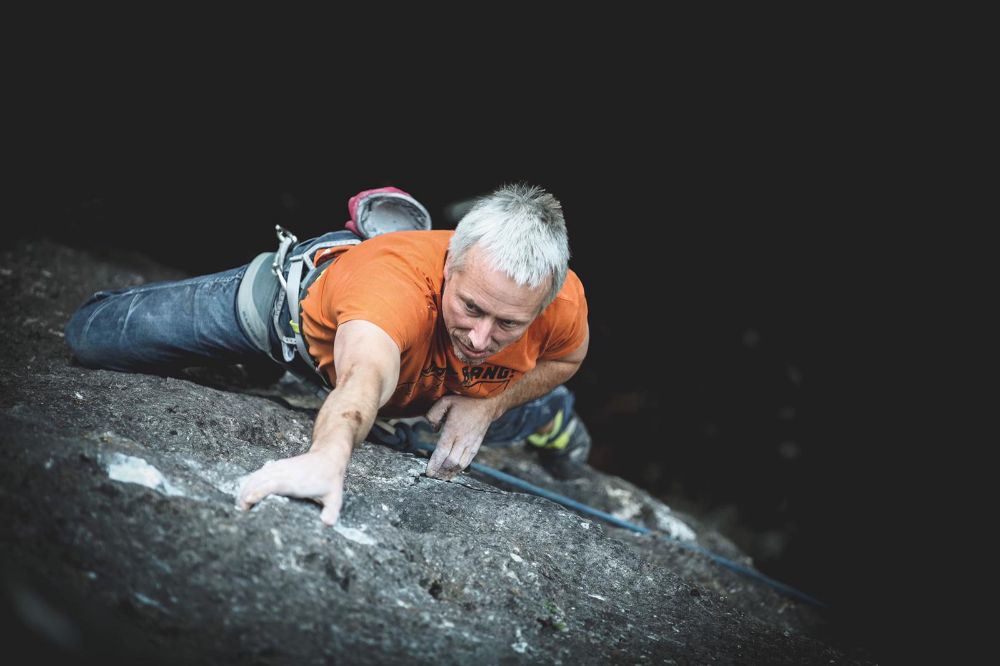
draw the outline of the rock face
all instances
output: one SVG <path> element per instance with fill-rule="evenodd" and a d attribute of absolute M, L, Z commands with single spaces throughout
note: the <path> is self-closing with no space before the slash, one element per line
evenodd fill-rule
<path fill-rule="evenodd" d="M 198 370 L 167 377 L 86 369 L 73 363 L 61 333 L 68 316 L 93 291 L 182 276 L 133 256 L 104 257 L 43 241 L 30 241 L 3 253 L 0 286 L 4 304 L 0 402 L 0 539 L 2 543 L 4 625 L 31 662 L 43 657 L 118 663 L 362 664 L 518 663 L 870 663 L 864 650 L 838 641 L 823 613 L 659 536 L 639 535 L 469 472 L 448 483 L 424 476 L 425 459 L 366 442 L 353 454 L 340 521 L 333 530 L 322 525 L 317 504 L 272 497 L 248 513 L 234 507 L 238 480 L 267 461 L 306 450 L 318 400 L 287 375 L 269 383 L 245 368 Z M 628 483 L 595 470 L 582 480 L 554 481 L 525 450 L 482 449 L 476 460 L 623 518 L 751 565 L 731 543 Z"/>

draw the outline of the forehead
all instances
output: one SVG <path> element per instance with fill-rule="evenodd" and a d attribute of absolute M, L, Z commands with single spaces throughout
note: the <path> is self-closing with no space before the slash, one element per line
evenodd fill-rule
<path fill-rule="evenodd" d="M 493 268 L 479 248 L 474 246 L 468 252 L 464 268 L 460 271 L 456 271 L 451 275 L 456 296 L 464 300 L 471 300 L 482 310 L 497 317 L 528 321 L 536 315 L 546 294 L 546 287 L 542 285 L 538 287 L 521 286 L 503 272 Z"/>

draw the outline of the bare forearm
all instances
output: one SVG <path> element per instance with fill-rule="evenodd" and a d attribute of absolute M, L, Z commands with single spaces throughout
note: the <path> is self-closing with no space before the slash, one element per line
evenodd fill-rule
<path fill-rule="evenodd" d="M 334 353 L 336 387 L 327 397 L 316 418 L 310 452 L 324 453 L 332 452 L 339 462 L 346 461 L 355 447 L 371 429 L 380 406 L 389 400 L 398 380 L 400 352 L 398 346 L 384 331 L 368 321 L 358 319 L 343 323 L 338 329 Z"/>
<path fill-rule="evenodd" d="M 335 452 L 349 457 L 354 447 L 360 443 L 372 427 L 378 408 L 377 396 L 374 391 L 358 391 L 356 387 L 344 386 L 331 392 L 320 409 L 315 422 L 312 438 L 311 451 Z"/>
<path fill-rule="evenodd" d="M 513 408 L 540 397 L 548 393 L 571 378 L 581 365 L 577 363 L 567 363 L 559 361 L 539 361 L 534 368 L 523 377 L 517 384 L 490 400 L 494 401 L 495 409 L 495 420 Z"/>

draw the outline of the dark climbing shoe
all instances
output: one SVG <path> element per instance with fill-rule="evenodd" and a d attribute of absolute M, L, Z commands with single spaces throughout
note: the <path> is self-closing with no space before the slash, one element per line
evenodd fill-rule
<path fill-rule="evenodd" d="M 526 441 L 527 446 L 535 448 L 538 452 L 540 464 L 554 477 L 561 480 L 570 480 L 583 477 L 588 473 L 586 463 L 592 444 L 591 436 L 580 418 L 574 412 L 564 423 L 561 412 L 557 415 L 555 425 L 551 434 L 529 436 Z"/>

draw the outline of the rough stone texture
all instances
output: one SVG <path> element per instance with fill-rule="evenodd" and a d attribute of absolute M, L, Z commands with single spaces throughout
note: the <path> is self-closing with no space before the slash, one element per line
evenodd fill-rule
<path fill-rule="evenodd" d="M 699 663 L 798 664 L 871 663 L 868 652 L 841 639 L 823 613 L 658 536 L 643 536 L 576 513 L 544 498 L 513 491 L 473 472 L 446 483 L 423 475 L 426 459 L 365 442 L 352 456 L 341 520 L 333 530 L 320 524 L 317 504 L 271 497 L 246 514 L 233 506 L 238 479 L 269 460 L 306 450 L 318 400 L 288 376 L 268 383 L 256 369 L 234 368 L 190 371 L 169 377 L 85 369 L 72 362 L 61 332 L 69 315 L 92 291 L 182 276 L 132 255 L 99 256 L 43 241 L 31 241 L 3 253 L 0 274 L 3 332 L 0 397 L 0 503 L 4 622 L 30 662 L 46 657 L 114 663 L 367 664 L 406 663 Z M 732 543 L 628 483 L 595 470 L 582 480 L 558 483 L 536 464 L 532 455 L 516 448 L 482 449 L 477 460 L 664 534 L 680 520 L 697 534 L 697 544 L 744 564 L 753 565 Z"/>

